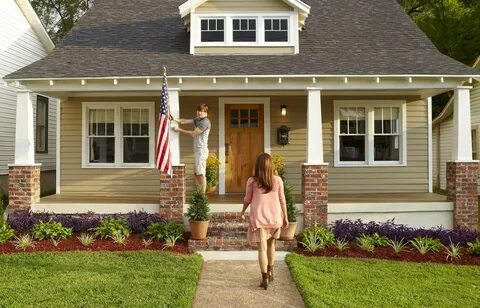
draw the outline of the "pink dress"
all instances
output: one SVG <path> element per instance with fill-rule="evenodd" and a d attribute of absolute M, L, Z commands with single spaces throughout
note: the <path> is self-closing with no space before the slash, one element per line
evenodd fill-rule
<path fill-rule="evenodd" d="M 246 194 L 244 200 L 244 202 L 251 205 L 250 212 L 250 222 L 247 236 L 250 242 L 254 243 L 260 241 L 261 237 L 274 238 L 278 239 L 280 235 L 280 228 L 282 227 L 284 219 L 284 213 L 286 213 L 286 205 L 282 180 L 279 176 L 275 176 L 272 190 L 268 193 L 264 193 L 263 189 L 259 188 L 254 178 L 252 177 L 248 179 L 246 187 Z M 261 229 L 262 232 L 257 232 Z"/>

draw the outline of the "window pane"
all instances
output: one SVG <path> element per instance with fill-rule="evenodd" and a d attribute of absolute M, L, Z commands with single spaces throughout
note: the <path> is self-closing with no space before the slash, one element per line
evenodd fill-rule
<path fill-rule="evenodd" d="M 124 163 L 149 163 L 149 138 L 135 137 L 124 137 Z"/>
<path fill-rule="evenodd" d="M 236 42 L 255 42 L 256 40 L 256 32 L 254 31 L 233 31 L 233 41 Z"/>
<path fill-rule="evenodd" d="M 231 117 L 234 118 L 238 118 L 239 112 L 238 114 L 238 110 L 234 109 L 236 110 L 231 110 Z"/>
<path fill-rule="evenodd" d="M 280 21 L 278 19 L 274 19 L 273 22 L 273 30 L 280 30 Z"/>
<path fill-rule="evenodd" d="M 399 161 L 399 136 L 374 136 L 374 157 L 375 161 Z"/>
<path fill-rule="evenodd" d="M 265 41 L 268 42 L 288 42 L 288 31 L 265 31 Z"/>
<path fill-rule="evenodd" d="M 248 118 L 249 114 L 249 110 L 247 109 L 244 109 L 240 110 L 240 117 L 244 118 Z"/>
<path fill-rule="evenodd" d="M 256 109 L 251 109 L 250 112 L 250 117 L 253 118 L 258 118 L 258 110 Z"/>
<path fill-rule="evenodd" d="M 242 19 L 241 22 L 241 30 L 248 30 L 248 20 L 246 19 Z"/>
<path fill-rule="evenodd" d="M 272 27 L 272 20 L 270 19 L 266 19 L 264 23 L 265 25 L 265 30 L 272 30 L 271 25 Z"/>
<path fill-rule="evenodd" d="M 233 128 L 238 128 L 238 118 L 232 118 L 231 121 L 230 125 L 232 129 Z"/>
<path fill-rule="evenodd" d="M 244 118 L 240 119 L 240 127 L 243 128 L 247 128 L 249 126 L 248 119 L 249 118 Z"/>
<path fill-rule="evenodd" d="M 224 20 L 222 19 L 218 19 L 217 22 L 217 30 L 222 31 L 224 30 Z"/>
<path fill-rule="evenodd" d="M 250 127 L 253 128 L 257 128 L 259 127 L 258 123 L 258 119 L 256 118 L 252 118 L 250 121 Z"/>
<path fill-rule="evenodd" d="M 383 116 L 383 109 L 381 108 L 374 108 L 374 118 L 375 134 L 382 134 L 383 132 L 383 124 L 382 120 Z"/>
<path fill-rule="evenodd" d="M 209 29 L 210 31 L 217 30 L 216 24 L 216 20 L 209 20 Z"/>
<path fill-rule="evenodd" d="M 114 163 L 115 157 L 115 138 L 111 137 L 104 138 L 100 137 L 91 137 L 89 141 L 90 148 L 89 163 Z"/>
<path fill-rule="evenodd" d="M 365 136 L 340 136 L 340 161 L 365 161 Z"/>
<path fill-rule="evenodd" d="M 254 19 L 250 19 L 249 22 L 249 30 L 256 30 L 256 20 Z"/>
<path fill-rule="evenodd" d="M 202 42 L 223 42 L 224 40 L 224 32 L 222 31 L 210 31 L 206 32 L 202 32 L 201 37 Z"/>
<path fill-rule="evenodd" d="M 202 20 L 201 21 L 201 30 L 208 30 L 208 20 L 204 19 Z"/>
<path fill-rule="evenodd" d="M 233 22 L 233 30 L 240 30 L 240 20 L 238 19 L 234 19 Z"/>
<path fill-rule="evenodd" d="M 281 30 L 288 30 L 288 20 L 284 19 L 282 20 L 281 21 Z"/>

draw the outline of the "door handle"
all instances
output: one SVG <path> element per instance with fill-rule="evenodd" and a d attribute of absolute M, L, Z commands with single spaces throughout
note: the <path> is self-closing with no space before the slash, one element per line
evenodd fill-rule
<path fill-rule="evenodd" d="M 230 145 L 231 144 L 227 143 L 225 145 L 225 162 L 228 163 L 229 161 L 230 149 Z"/>

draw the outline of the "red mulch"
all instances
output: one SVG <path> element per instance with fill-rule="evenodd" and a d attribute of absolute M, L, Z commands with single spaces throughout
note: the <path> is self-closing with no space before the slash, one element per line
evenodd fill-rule
<path fill-rule="evenodd" d="M 395 253 L 391 247 L 376 247 L 372 253 L 361 250 L 357 245 L 351 244 L 349 248 L 343 252 L 338 252 L 334 247 L 328 247 L 323 250 L 319 250 L 314 253 L 309 253 L 302 248 L 298 248 L 294 251 L 307 256 L 328 257 L 366 258 L 382 259 L 411 262 L 424 263 L 428 262 L 437 263 L 441 263 L 459 265 L 480 265 L 480 256 L 473 256 L 466 253 L 466 249 L 464 249 L 460 259 L 452 260 L 446 260 L 447 254 L 443 251 L 436 253 L 427 253 L 426 255 L 422 255 L 415 250 L 404 251 L 398 254 Z"/>
<path fill-rule="evenodd" d="M 81 244 L 75 235 L 68 239 L 60 241 L 57 247 L 53 245 L 52 241 L 48 240 L 39 241 L 35 241 L 33 248 L 28 248 L 25 252 L 54 252 L 77 251 L 127 251 L 150 250 L 160 250 L 173 252 L 183 254 L 188 254 L 193 252 L 188 246 L 188 241 L 178 241 L 174 247 L 169 248 L 164 245 L 165 243 L 161 241 L 153 241 L 150 246 L 146 247 L 142 244 L 142 240 L 138 235 L 133 235 L 128 238 L 125 245 L 113 243 L 113 240 L 109 239 L 102 239 L 96 238 L 95 240 L 90 246 L 86 247 Z M 0 254 L 7 254 L 24 252 L 15 248 L 15 244 L 11 241 L 0 245 Z"/>

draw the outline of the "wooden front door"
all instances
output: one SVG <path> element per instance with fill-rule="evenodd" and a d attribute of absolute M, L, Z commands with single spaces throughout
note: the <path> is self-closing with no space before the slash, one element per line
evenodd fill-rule
<path fill-rule="evenodd" d="M 260 153 L 264 152 L 264 114 L 263 105 L 255 104 L 245 104 L 233 105 L 227 104 L 225 107 L 225 138 L 226 142 L 225 147 L 225 160 L 226 172 L 225 176 L 227 193 L 236 193 L 245 192 L 245 188 L 248 178 L 252 176 L 256 158 Z"/>

